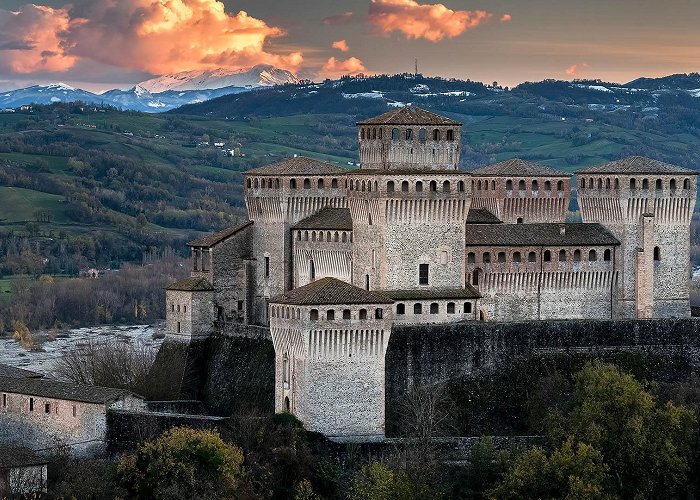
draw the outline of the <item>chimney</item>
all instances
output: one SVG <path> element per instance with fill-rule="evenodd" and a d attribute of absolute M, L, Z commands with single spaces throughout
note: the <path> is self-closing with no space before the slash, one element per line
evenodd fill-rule
<path fill-rule="evenodd" d="M 561 224 L 563 225 L 560 225 L 559 230 L 560 235 L 563 236 L 565 235 L 566 229 L 565 225 Z"/>

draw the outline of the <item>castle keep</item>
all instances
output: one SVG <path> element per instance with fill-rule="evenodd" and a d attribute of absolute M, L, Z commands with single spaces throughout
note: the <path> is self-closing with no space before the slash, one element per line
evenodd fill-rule
<path fill-rule="evenodd" d="M 352 170 L 300 156 L 245 172 L 245 198 L 250 221 L 191 242 L 192 276 L 169 286 L 166 293 L 167 330 L 172 336 L 187 339 L 207 336 L 231 322 L 269 326 L 276 354 L 275 410 L 295 413 L 309 429 L 331 436 L 383 436 L 384 430 L 385 353 L 393 324 L 443 323 L 465 321 L 519 321 L 561 319 L 683 318 L 689 316 L 689 229 L 696 198 L 696 172 L 638 156 L 580 170 L 576 174 L 582 223 L 566 223 L 572 191 L 570 174 L 516 158 L 468 172 L 459 170 L 461 123 L 418 108 L 403 107 L 357 124 L 361 168 Z"/>

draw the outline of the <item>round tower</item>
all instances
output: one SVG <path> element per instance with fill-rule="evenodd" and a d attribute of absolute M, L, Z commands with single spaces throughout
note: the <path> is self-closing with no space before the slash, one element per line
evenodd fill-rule
<path fill-rule="evenodd" d="M 373 118 L 357 123 L 361 169 L 389 170 L 410 168 L 425 170 L 458 170 L 461 140 L 461 123 L 446 117 L 419 108 L 406 106 L 398 108 Z"/>

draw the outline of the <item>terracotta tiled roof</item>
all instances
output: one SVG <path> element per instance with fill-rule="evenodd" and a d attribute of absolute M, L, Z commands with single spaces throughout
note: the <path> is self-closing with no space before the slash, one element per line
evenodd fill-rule
<path fill-rule="evenodd" d="M 44 376 L 39 373 L 24 369 L 19 368 L 12 366 L 4 364 L 0 364 L 0 377 L 23 378 L 40 378 Z"/>
<path fill-rule="evenodd" d="M 449 125 L 460 126 L 462 123 L 444 116 L 431 112 L 421 108 L 410 106 L 397 108 L 375 117 L 363 121 L 357 122 L 357 125 Z"/>
<path fill-rule="evenodd" d="M 683 174 L 696 175 L 696 171 L 640 156 L 632 156 L 630 157 L 582 169 L 576 171 L 577 174 L 597 173 L 624 174 Z"/>
<path fill-rule="evenodd" d="M 214 289 L 211 283 L 205 277 L 189 277 L 191 278 L 182 279 L 167 286 L 165 290 L 180 291 L 213 291 Z"/>
<path fill-rule="evenodd" d="M 388 296 L 381 292 L 368 291 L 335 278 L 325 277 L 309 284 L 289 291 L 271 298 L 269 303 L 301 305 L 323 305 L 346 304 L 385 304 L 394 302 Z"/>
<path fill-rule="evenodd" d="M 471 172 L 474 176 L 497 176 L 501 177 L 505 176 L 542 177 L 570 177 L 571 174 L 540 164 L 524 160 L 518 158 L 514 158 L 479 168 Z"/>
<path fill-rule="evenodd" d="M 484 208 L 470 208 L 467 219 L 467 224 L 498 224 L 502 222 L 498 217 L 488 210 Z"/>
<path fill-rule="evenodd" d="M 382 175 L 386 176 L 397 175 L 415 175 L 428 176 L 432 175 L 439 176 L 451 176 L 460 175 L 466 177 L 470 176 L 471 172 L 457 170 L 441 169 L 433 169 L 409 167 L 398 167 L 400 168 L 378 169 L 363 169 L 352 171 L 348 171 L 348 174 L 354 175 Z"/>
<path fill-rule="evenodd" d="M 466 226 L 466 246 L 556 246 L 619 245 L 620 243 L 606 228 L 597 223 L 569 223 L 565 224 L 551 223 L 534 223 L 530 224 L 475 224 Z M 563 226 L 565 233 L 560 232 Z"/>
<path fill-rule="evenodd" d="M 127 390 L 86 385 L 58 381 L 47 379 L 0 377 L 0 392 L 13 393 L 55 399 L 100 404 L 104 404 L 134 394 Z M 43 408 L 35 408 L 35 411 L 43 411 Z"/>
<path fill-rule="evenodd" d="M 349 208 L 332 208 L 328 207 L 321 210 L 315 214 L 300 221 L 292 229 L 333 229 L 351 231 L 353 228 L 352 219 Z"/>
<path fill-rule="evenodd" d="M 204 247 L 206 248 L 211 247 L 228 238 L 251 225 L 253 221 L 249 221 L 208 235 L 202 238 L 187 243 L 188 246 L 193 247 Z"/>
<path fill-rule="evenodd" d="M 387 290 L 383 292 L 388 296 L 396 301 L 401 300 L 419 300 L 442 299 L 473 299 L 482 297 L 478 291 L 468 284 L 466 288 L 450 289 L 420 289 L 398 290 Z"/>
<path fill-rule="evenodd" d="M 302 156 L 298 156 L 275 163 L 270 164 L 246 171 L 243 175 L 332 175 L 345 173 L 346 169 L 340 167 L 329 163 Z"/>

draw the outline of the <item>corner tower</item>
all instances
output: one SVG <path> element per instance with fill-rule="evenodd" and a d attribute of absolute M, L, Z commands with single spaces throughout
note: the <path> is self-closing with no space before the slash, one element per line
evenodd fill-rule
<path fill-rule="evenodd" d="M 458 170 L 461 142 L 461 123 L 451 119 L 420 108 L 407 106 L 398 108 L 373 118 L 357 123 L 361 169 L 387 170 L 413 168 L 428 170 Z"/>
<path fill-rule="evenodd" d="M 583 222 L 599 222 L 608 228 L 621 242 L 621 261 L 617 263 L 622 275 L 619 300 L 619 315 L 624 318 L 689 317 L 690 225 L 697 197 L 697 175 L 695 171 L 643 157 L 636 156 L 577 171 L 578 196 Z"/>

